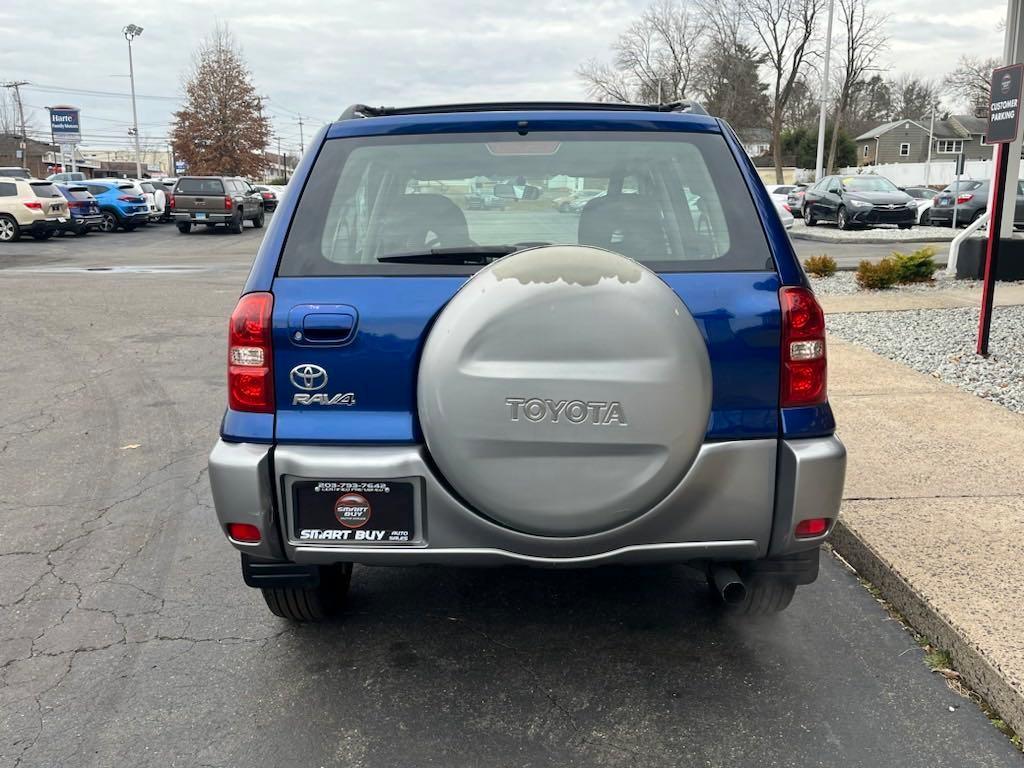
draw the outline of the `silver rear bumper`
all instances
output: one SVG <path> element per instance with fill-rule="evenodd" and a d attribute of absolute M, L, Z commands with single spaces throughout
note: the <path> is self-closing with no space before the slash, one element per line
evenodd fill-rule
<path fill-rule="evenodd" d="M 664 500 L 640 517 L 614 529 L 581 537 L 557 538 L 525 534 L 500 526 L 466 507 L 435 475 L 422 446 L 360 446 L 344 447 L 246 444 L 218 441 L 210 455 L 209 474 L 218 519 L 224 531 L 228 523 L 249 523 L 260 528 L 264 538 L 256 545 L 230 540 L 238 549 L 256 557 L 307 564 L 345 562 L 388 565 L 431 563 L 486 565 L 517 563 L 544 566 L 583 566 L 607 563 L 678 562 L 693 560 L 749 560 L 786 555 L 818 546 L 828 535 L 798 540 L 791 535 L 796 524 L 806 518 L 838 516 L 847 456 L 841 441 L 832 436 L 797 440 L 748 440 L 704 444 L 688 474 Z M 364 545 L 312 544 L 295 540 L 289 509 L 292 483 L 301 479 L 374 479 L 420 478 L 422 492 L 417 502 L 416 523 L 422 540 L 416 544 Z"/>

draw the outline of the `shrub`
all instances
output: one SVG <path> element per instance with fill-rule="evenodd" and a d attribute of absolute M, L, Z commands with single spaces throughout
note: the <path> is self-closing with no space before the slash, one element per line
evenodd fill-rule
<path fill-rule="evenodd" d="M 838 268 L 837 262 L 831 257 L 826 254 L 818 256 L 811 256 L 805 260 L 804 265 L 806 272 L 816 277 L 829 277 L 835 274 Z"/>
<path fill-rule="evenodd" d="M 898 282 L 899 274 L 895 262 L 890 258 L 884 258 L 877 265 L 867 261 L 861 261 L 856 272 L 856 281 L 861 288 L 878 290 L 891 288 Z"/>
<path fill-rule="evenodd" d="M 893 253 L 890 259 L 894 264 L 897 272 L 899 283 L 915 283 L 931 281 L 938 266 L 934 261 L 935 250 L 931 247 L 924 247 L 910 254 Z"/>

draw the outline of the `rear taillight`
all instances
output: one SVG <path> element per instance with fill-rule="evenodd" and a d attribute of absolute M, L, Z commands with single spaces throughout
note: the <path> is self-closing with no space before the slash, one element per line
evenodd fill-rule
<path fill-rule="evenodd" d="M 270 293 L 252 293 L 242 296 L 230 318 L 229 327 L 228 379 L 229 405 L 232 410 L 269 413 L 274 411 L 271 335 L 271 317 L 274 299 Z"/>
<path fill-rule="evenodd" d="M 782 206 L 786 212 L 787 212 L 791 213 L 792 211 L 791 207 L 786 203 L 783 203 Z"/>
<path fill-rule="evenodd" d="M 229 537 L 237 541 L 245 543 L 259 543 L 261 540 L 261 534 L 260 529 L 251 524 L 243 523 L 230 523 L 226 526 Z"/>
<path fill-rule="evenodd" d="M 780 407 L 795 407 L 813 405 L 827 401 L 827 375 L 824 314 L 812 292 L 804 287 L 782 287 L 779 292 L 782 315 L 782 341 Z"/>
<path fill-rule="evenodd" d="M 23 204 L 28 208 L 32 210 L 42 210 L 42 204 L 39 202 L 27 202 Z"/>
<path fill-rule="evenodd" d="M 224 206 L 226 210 L 231 210 L 233 207 L 233 199 L 229 196 L 225 196 L 224 201 Z"/>
<path fill-rule="evenodd" d="M 830 520 L 827 518 L 813 518 L 800 521 L 795 528 L 794 535 L 798 538 L 808 538 L 820 536 L 827 532 Z"/>
<path fill-rule="evenodd" d="M 265 200 L 273 199 L 271 198 L 273 197 L 272 193 L 267 192 L 263 192 L 261 196 Z"/>
<path fill-rule="evenodd" d="M 957 196 L 957 204 L 963 204 L 973 199 L 974 195 L 971 193 L 963 193 Z"/>
<path fill-rule="evenodd" d="M 933 205 L 938 206 L 939 204 L 940 197 L 941 196 L 937 195 L 933 197 L 932 201 Z"/>
<path fill-rule="evenodd" d="M 176 203 L 175 201 L 175 197 L 173 194 L 169 196 L 169 208 L 174 211 Z"/>
<path fill-rule="evenodd" d="M 123 195 L 118 197 L 118 200 L 122 202 L 137 202 L 137 197 Z"/>

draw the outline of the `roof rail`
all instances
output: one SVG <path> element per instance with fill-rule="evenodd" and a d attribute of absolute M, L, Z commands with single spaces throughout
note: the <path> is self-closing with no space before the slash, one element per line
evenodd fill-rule
<path fill-rule="evenodd" d="M 396 115 L 413 115 L 470 112 L 546 110 L 660 112 L 658 113 L 677 112 L 706 115 L 707 111 L 696 101 L 687 100 L 660 104 L 641 104 L 610 102 L 573 102 L 539 101 L 476 103 L 461 103 L 441 105 L 403 107 L 371 106 L 360 104 L 350 105 L 341 115 L 339 120 Z"/>

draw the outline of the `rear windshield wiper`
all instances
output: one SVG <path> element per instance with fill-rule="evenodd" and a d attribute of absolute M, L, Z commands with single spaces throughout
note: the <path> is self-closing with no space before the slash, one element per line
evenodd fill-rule
<path fill-rule="evenodd" d="M 485 265 L 496 259 L 521 249 L 521 246 L 507 245 L 495 245 L 493 246 L 472 246 L 437 248 L 421 251 L 388 254 L 378 258 L 378 262 L 389 263 L 435 264 L 462 264 Z"/>

